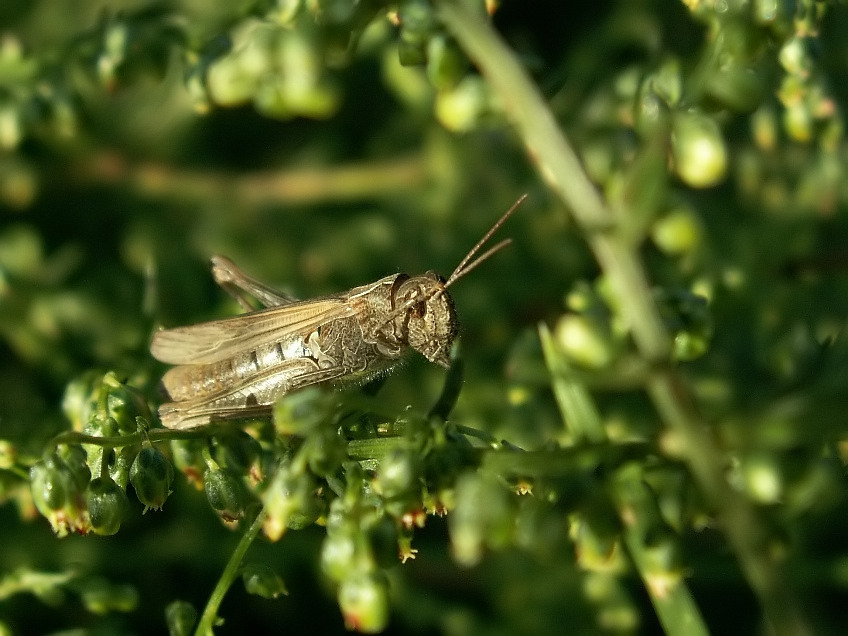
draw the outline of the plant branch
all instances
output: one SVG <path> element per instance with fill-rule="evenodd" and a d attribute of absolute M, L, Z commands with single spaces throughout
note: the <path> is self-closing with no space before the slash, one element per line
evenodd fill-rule
<path fill-rule="evenodd" d="M 218 617 L 218 610 L 227 592 L 239 573 L 245 554 L 260 532 L 266 516 L 264 507 L 258 514 L 248 529 L 241 538 L 230 558 L 209 599 L 195 631 L 195 636 L 212 636 Z"/>
<path fill-rule="evenodd" d="M 81 158 L 70 166 L 68 178 L 77 183 L 112 184 L 129 189 L 145 196 L 171 200 L 206 201 L 224 199 L 250 209 L 268 205 L 291 205 L 312 204 L 324 201 L 345 201 L 408 192 L 410 188 L 425 187 L 430 175 L 428 165 L 417 155 L 398 157 L 388 161 L 366 162 L 337 167 L 308 167 L 237 174 L 231 171 L 190 169 L 154 162 L 133 162 L 116 152 L 103 151 L 90 158 Z"/>

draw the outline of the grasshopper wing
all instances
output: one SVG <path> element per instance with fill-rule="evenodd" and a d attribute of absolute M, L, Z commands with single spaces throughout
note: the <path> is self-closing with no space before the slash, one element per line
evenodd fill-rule
<path fill-rule="evenodd" d="M 261 345 L 276 341 L 287 341 L 299 336 L 304 338 L 323 324 L 336 319 L 349 316 L 355 311 L 343 297 L 328 297 L 319 299 L 298 302 L 200 324 L 163 330 L 154 333 L 150 349 L 152 355 L 161 362 L 172 364 L 206 364 L 215 362 Z"/>

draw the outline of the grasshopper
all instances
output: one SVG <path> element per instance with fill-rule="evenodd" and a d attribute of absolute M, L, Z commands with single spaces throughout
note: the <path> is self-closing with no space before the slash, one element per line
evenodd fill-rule
<path fill-rule="evenodd" d="M 214 421 L 266 415 L 278 397 L 316 383 L 365 382 L 390 370 L 409 348 L 447 369 L 450 365 L 450 349 L 458 331 L 455 307 L 447 288 L 511 242 L 510 238 L 497 243 L 475 259 L 478 252 L 524 200 L 525 194 L 492 226 L 462 260 L 446 280 L 431 271 L 415 276 L 397 273 L 339 294 L 299 301 L 246 275 L 230 260 L 220 255 L 211 258 L 214 281 L 233 296 L 247 312 L 234 317 L 154 332 L 150 350 L 156 360 L 177 366 L 167 371 L 161 381 L 171 401 L 162 405 L 158 411 L 164 426 L 175 429 L 191 429 Z M 248 296 L 254 297 L 264 308 L 253 311 Z"/>

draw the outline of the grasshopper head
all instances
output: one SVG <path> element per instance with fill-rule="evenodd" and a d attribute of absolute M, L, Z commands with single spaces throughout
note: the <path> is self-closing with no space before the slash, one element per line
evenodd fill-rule
<path fill-rule="evenodd" d="M 399 287 L 396 298 L 406 309 L 402 319 L 405 324 L 408 345 L 423 355 L 429 360 L 446 368 L 450 367 L 450 349 L 458 331 L 458 326 L 453 301 L 445 287 L 444 280 L 432 271 L 422 275 L 411 277 L 403 282 Z"/>

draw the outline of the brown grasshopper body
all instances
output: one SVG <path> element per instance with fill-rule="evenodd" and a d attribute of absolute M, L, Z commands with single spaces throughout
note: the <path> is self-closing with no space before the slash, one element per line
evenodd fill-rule
<path fill-rule="evenodd" d="M 231 419 L 268 413 L 277 398 L 296 389 L 323 382 L 363 382 L 384 373 L 397 363 L 408 349 L 416 350 L 429 360 L 447 368 L 450 364 L 450 349 L 458 330 L 453 301 L 446 288 L 510 242 L 502 241 L 475 260 L 470 260 L 523 200 L 523 196 L 480 240 L 446 281 L 432 271 L 418 276 L 395 274 L 340 294 L 299 302 L 245 275 L 230 260 L 219 256 L 212 258 L 214 279 L 250 310 L 246 295 L 257 298 L 266 308 L 221 320 L 155 332 L 150 353 L 161 362 L 178 365 L 166 372 L 161 382 L 172 401 L 162 405 L 159 411 L 163 426 L 178 429 L 191 429 L 219 419 Z"/>

